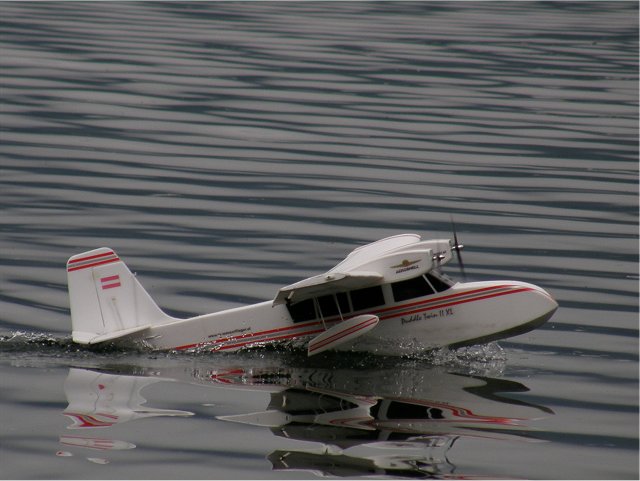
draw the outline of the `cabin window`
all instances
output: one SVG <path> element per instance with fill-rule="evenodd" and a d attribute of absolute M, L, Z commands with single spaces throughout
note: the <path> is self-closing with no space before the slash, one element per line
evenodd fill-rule
<path fill-rule="evenodd" d="M 294 322 L 302 322 L 314 320 L 316 319 L 316 314 L 313 299 L 308 299 L 303 301 L 287 306 L 290 314 Z"/>
<path fill-rule="evenodd" d="M 343 292 L 340 293 L 327 295 L 318 298 L 318 303 L 322 317 L 327 318 L 348 314 L 351 311 L 347 294 Z"/>
<path fill-rule="evenodd" d="M 445 291 L 451 287 L 451 284 L 444 279 L 435 275 L 431 274 L 425 274 L 425 276 L 434 289 L 439 292 Z"/>
<path fill-rule="evenodd" d="M 336 296 L 339 306 L 340 311 L 343 315 L 349 313 L 351 310 L 349 303 L 349 298 L 347 294 L 343 292 L 339 293 L 337 293 Z"/>
<path fill-rule="evenodd" d="M 280 393 L 276 402 L 279 407 L 288 414 L 297 415 L 316 415 L 334 412 L 340 412 L 359 407 L 355 403 L 348 401 L 341 397 L 323 393 L 316 392 L 298 388 L 291 388 Z"/>
<path fill-rule="evenodd" d="M 422 275 L 408 280 L 398 282 L 391 284 L 394 300 L 398 302 L 419 297 L 430 295 L 435 292 Z"/>
<path fill-rule="evenodd" d="M 391 401 L 388 406 L 385 417 L 390 420 L 395 419 L 411 419 L 434 420 L 438 420 L 445 419 L 444 412 L 442 409 L 409 403 L 395 401 Z"/>
<path fill-rule="evenodd" d="M 374 286 L 372 287 L 350 291 L 351 299 L 354 311 L 358 311 L 382 305 L 384 304 L 384 295 L 381 286 Z"/>
<path fill-rule="evenodd" d="M 318 319 L 320 313 L 324 319 L 351 314 L 352 308 L 349 302 L 349 294 L 345 292 L 340 292 L 319 297 L 307 299 L 303 301 L 287 305 L 288 310 L 291 317 L 295 323 L 311 321 Z M 368 288 L 350 291 L 351 301 L 354 311 L 366 309 L 384 304 L 384 298 L 381 286 L 375 286 Z M 316 300 L 320 312 L 318 312 L 315 304 Z"/>
<path fill-rule="evenodd" d="M 324 318 L 328 318 L 339 315 L 338 306 L 335 298 L 333 294 L 329 294 L 318 298 L 318 302 L 320 310 L 321 316 Z"/>

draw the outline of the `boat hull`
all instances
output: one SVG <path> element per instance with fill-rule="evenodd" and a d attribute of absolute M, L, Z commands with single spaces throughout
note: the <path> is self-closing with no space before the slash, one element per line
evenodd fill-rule
<path fill-rule="evenodd" d="M 379 317 L 377 326 L 356 339 L 334 347 L 341 351 L 364 351 L 385 355 L 409 355 L 428 350 L 451 346 L 456 347 L 487 342 L 524 333 L 543 325 L 553 314 L 559 305 L 545 291 L 531 284 L 509 281 L 503 282 L 458 283 L 445 292 L 401 303 L 389 304 L 366 313 Z M 340 320 L 315 321 L 294 323 L 285 306 L 273 306 L 271 302 L 258 304 L 156 326 L 131 337 L 154 349 L 172 350 L 205 349 L 231 351 L 266 344 L 294 341 L 306 347 L 306 342 L 330 328 L 339 324 Z"/>
<path fill-rule="evenodd" d="M 543 325 L 557 309 L 558 305 L 547 292 L 534 285 L 520 282 L 491 282 L 457 284 L 451 289 L 434 298 L 402 305 L 385 313 L 378 313 L 381 320 L 378 328 L 350 345 L 344 345 L 337 348 L 359 351 L 370 351 L 386 355 L 408 355 L 417 352 L 445 347 L 458 347 L 485 343 L 525 333 Z"/>

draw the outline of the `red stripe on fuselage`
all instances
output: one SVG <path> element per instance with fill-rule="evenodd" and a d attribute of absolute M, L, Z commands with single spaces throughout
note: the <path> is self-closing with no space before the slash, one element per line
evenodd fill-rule
<path fill-rule="evenodd" d="M 317 329 L 315 330 L 309 331 L 264 339 L 251 339 L 240 343 L 224 345 L 216 348 L 216 350 L 224 350 L 243 347 L 247 345 L 265 342 L 270 342 L 306 336 L 319 333 L 324 331 L 324 329 Z M 216 344 L 222 341 L 218 340 L 208 341 L 176 347 L 172 349 L 181 350 L 204 347 L 212 344 Z M 257 333 L 249 337 L 255 338 L 265 333 Z M 234 338 L 229 338 L 229 340 L 237 339 L 241 339 L 241 336 Z M 277 329 L 280 330 L 291 329 L 290 327 L 288 328 Z"/>
<path fill-rule="evenodd" d="M 424 300 L 377 310 L 370 313 L 375 316 L 385 312 L 400 311 L 383 317 L 379 315 L 380 321 L 394 318 L 404 315 L 408 315 L 451 306 L 513 294 L 532 290 L 531 288 L 525 287 L 516 288 L 512 285 L 507 284 L 488 287 L 446 295 L 433 299 Z M 257 343 L 271 342 L 305 336 L 323 332 L 325 328 L 262 339 L 257 338 L 273 333 L 314 326 L 321 325 L 321 320 L 289 326 L 243 335 L 190 344 L 172 348 L 179 350 L 203 347 L 214 344 L 219 344 L 231 341 L 243 340 L 242 342 L 224 345 L 216 348 L 216 350 L 224 350 L 238 348 Z M 440 303 L 442 301 L 483 293 L 493 290 L 511 288 L 509 290 L 471 297 L 450 302 Z M 418 306 L 423 308 L 405 312 L 404 309 Z M 340 318 L 325 321 L 327 323 L 339 322 Z"/>
<path fill-rule="evenodd" d="M 384 320 L 397 317 L 400 315 L 411 315 L 431 310 L 440 309 L 445 307 L 449 307 L 466 303 L 498 297 L 505 295 L 528 291 L 533 289 L 526 287 L 521 287 L 521 288 L 483 295 L 455 301 L 451 302 L 447 302 L 439 304 L 429 305 L 422 308 L 410 311 L 403 311 L 400 313 L 391 315 L 384 317 L 380 317 L 380 320 Z"/>
<path fill-rule="evenodd" d="M 514 286 L 507 284 L 503 285 L 492 286 L 446 295 L 432 299 L 428 299 L 405 304 L 404 305 L 389 307 L 376 311 L 377 315 L 387 312 L 406 309 L 411 307 L 429 304 L 449 299 L 458 298 L 464 296 L 472 295 L 493 290 L 509 288 Z"/>
<path fill-rule="evenodd" d="M 202 344 L 219 343 L 236 340 L 248 338 L 253 338 L 266 335 L 284 331 L 289 331 L 293 329 L 297 329 L 320 325 L 323 323 L 320 321 L 313 321 L 311 322 L 301 323 L 291 326 L 287 326 L 264 331 L 261 331 L 257 333 L 248 333 L 243 335 L 235 336 L 224 338 L 218 338 L 214 340 L 209 341 L 205 341 L 202 343 L 193 344 L 185 347 L 186 348 L 194 347 Z M 180 347 L 174 349 L 181 349 Z"/>

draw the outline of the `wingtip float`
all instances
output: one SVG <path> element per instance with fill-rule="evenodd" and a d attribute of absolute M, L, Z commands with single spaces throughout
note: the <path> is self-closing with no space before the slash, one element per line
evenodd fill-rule
<path fill-rule="evenodd" d="M 73 341 L 82 344 L 97 344 L 105 342 L 139 342 L 158 350 L 182 350 L 205 347 L 212 350 L 231 351 L 252 346 L 294 340 L 306 343 L 309 356 L 331 349 L 370 352 L 383 355 L 409 355 L 440 347 L 478 344 L 517 335 L 537 328 L 552 316 L 558 305 L 548 292 L 532 284 L 515 281 L 454 282 L 441 272 L 441 266 L 452 260 L 452 254 L 461 248 L 456 239 L 423 240 L 417 234 L 402 234 L 382 239 L 357 248 L 331 270 L 280 289 L 274 300 L 185 319 L 171 317 L 161 310 L 114 250 L 105 247 L 75 255 L 67 263 Z"/>

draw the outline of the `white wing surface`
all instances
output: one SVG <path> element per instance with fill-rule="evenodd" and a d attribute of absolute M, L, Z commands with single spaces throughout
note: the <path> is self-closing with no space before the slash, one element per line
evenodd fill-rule
<path fill-rule="evenodd" d="M 273 306 L 287 302 L 294 303 L 310 298 L 341 291 L 362 288 L 377 284 L 382 280 L 383 276 L 377 272 L 356 271 L 347 273 L 332 272 L 308 278 L 291 285 L 281 288 L 273 302 Z"/>
<path fill-rule="evenodd" d="M 299 302 L 306 299 L 338 292 L 368 287 L 378 284 L 396 282 L 418 276 L 442 265 L 451 260 L 451 245 L 448 239 L 424 241 L 417 234 L 403 234 L 386 238 L 360 247 L 354 250 L 334 268 L 323 274 L 308 278 L 294 284 L 281 288 L 273 301 L 273 305 Z"/>

